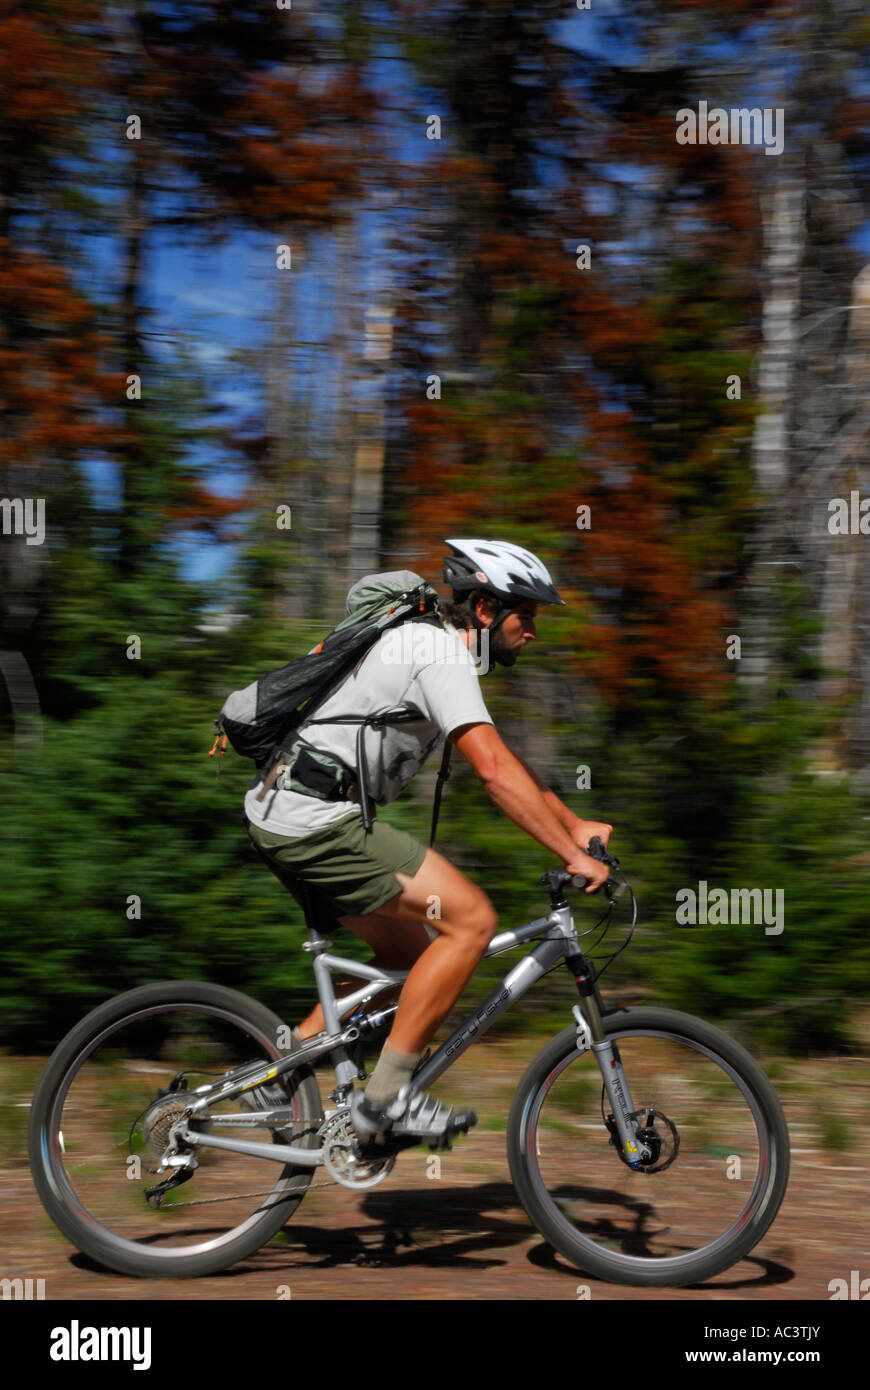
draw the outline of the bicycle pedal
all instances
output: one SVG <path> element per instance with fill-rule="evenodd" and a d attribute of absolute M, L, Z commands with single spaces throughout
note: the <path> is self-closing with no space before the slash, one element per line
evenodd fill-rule
<path fill-rule="evenodd" d="M 448 1130 L 444 1135 L 435 1137 L 428 1145 L 431 1151 L 449 1151 L 452 1147 L 451 1141 L 462 1135 L 467 1135 L 472 1125 L 477 1123 L 476 1114 L 474 1118 L 470 1116 L 468 1122 L 460 1124 L 451 1124 Z"/>
<path fill-rule="evenodd" d="M 477 1114 L 472 1110 L 465 1112 L 465 1117 L 462 1121 L 452 1123 L 449 1128 L 447 1138 L 455 1137 L 460 1134 L 467 1135 L 470 1129 L 478 1123 Z"/>
<path fill-rule="evenodd" d="M 407 1148 L 416 1146 L 424 1142 L 422 1137 L 412 1136 L 392 1136 L 388 1134 L 373 1136 L 365 1142 L 358 1141 L 358 1151 L 361 1159 L 381 1160 L 394 1155 Z"/>

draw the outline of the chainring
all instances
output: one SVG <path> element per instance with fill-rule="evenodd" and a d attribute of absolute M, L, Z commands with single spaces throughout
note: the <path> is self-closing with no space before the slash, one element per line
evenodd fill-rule
<path fill-rule="evenodd" d="M 329 1117 L 318 1132 L 323 1138 L 322 1152 L 324 1166 L 334 1181 L 345 1187 L 356 1190 L 372 1188 L 387 1178 L 395 1162 L 396 1154 L 391 1152 L 382 1159 L 361 1154 L 360 1142 L 351 1122 L 349 1109 L 346 1108 Z"/>

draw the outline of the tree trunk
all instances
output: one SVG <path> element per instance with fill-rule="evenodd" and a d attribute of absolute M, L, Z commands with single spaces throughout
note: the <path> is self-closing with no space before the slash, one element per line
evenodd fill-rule
<path fill-rule="evenodd" d="M 381 521 L 386 440 L 387 386 L 393 347 L 393 308 L 388 245 L 375 252 L 374 273 L 366 310 L 363 361 L 360 368 L 361 403 L 357 411 L 357 437 L 354 457 L 350 512 L 347 577 L 349 586 L 362 577 L 378 569 L 381 556 Z"/>
<path fill-rule="evenodd" d="M 862 642 L 870 612 L 865 554 L 866 536 L 851 530 L 848 535 L 826 535 L 821 611 L 824 628 L 821 643 L 821 659 L 826 672 L 821 691 L 822 701 L 843 703 L 843 719 L 837 736 L 816 754 L 816 770 L 832 772 L 847 767 L 870 770 L 870 673 L 866 640 Z M 839 438 L 838 495 L 848 506 L 851 515 L 851 493 L 867 494 L 866 453 L 870 415 L 870 265 L 854 280 L 847 351 L 847 378 L 855 410 Z"/>
<path fill-rule="evenodd" d="M 146 143 L 150 141 L 149 114 L 141 101 L 147 59 L 142 40 L 143 0 L 134 0 L 128 16 L 115 16 L 115 44 L 123 69 L 123 87 L 129 103 L 127 113 L 141 118 L 141 138 L 127 140 L 125 128 L 118 133 L 124 141 L 130 165 L 121 222 L 122 256 L 122 277 L 120 303 L 120 357 L 124 381 L 122 407 L 124 442 L 119 452 L 120 492 L 117 565 L 120 580 L 129 580 L 141 567 L 147 542 L 147 506 L 140 494 L 145 464 L 140 413 L 146 408 L 147 393 L 151 384 L 143 378 L 142 299 L 145 245 L 148 223 L 145 158 Z M 127 379 L 131 376 L 141 377 L 142 400 L 128 399 Z"/>
<path fill-rule="evenodd" d="M 783 567 L 789 566 L 789 552 L 783 543 L 782 518 L 787 507 L 792 477 L 791 450 L 791 407 L 794 393 L 797 332 L 801 300 L 801 269 L 804 252 L 806 187 L 802 171 L 794 166 L 784 169 L 770 193 L 763 213 L 766 249 L 762 317 L 762 339 L 758 375 L 759 413 L 756 420 L 752 450 L 755 483 L 761 497 L 762 513 L 755 540 L 755 557 L 746 587 L 741 660 L 737 675 L 742 685 L 754 687 L 757 697 L 768 687 L 774 674 L 772 664 L 776 642 L 776 592 Z"/>

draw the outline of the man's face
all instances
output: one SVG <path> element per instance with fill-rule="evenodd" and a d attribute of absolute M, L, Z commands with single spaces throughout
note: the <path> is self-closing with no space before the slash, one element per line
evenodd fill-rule
<path fill-rule="evenodd" d="M 501 665 L 512 666 L 527 643 L 536 639 L 535 617 L 538 605 L 532 600 L 523 600 L 507 616 L 497 629 L 492 637 L 490 646 L 493 658 L 497 657 Z M 477 614 L 488 628 L 494 620 L 499 607 L 493 600 L 481 599 L 477 607 Z"/>

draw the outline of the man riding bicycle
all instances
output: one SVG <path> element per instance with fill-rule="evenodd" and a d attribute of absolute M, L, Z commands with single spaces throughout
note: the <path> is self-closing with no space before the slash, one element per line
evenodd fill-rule
<path fill-rule="evenodd" d="M 352 1115 L 357 1132 L 367 1141 L 388 1134 L 443 1140 L 477 1122 L 473 1111 L 458 1111 L 413 1088 L 412 1076 L 425 1047 L 464 989 L 497 929 L 496 912 L 486 894 L 440 854 L 408 834 L 375 819 L 367 833 L 356 800 L 320 800 L 277 784 L 263 796 L 263 777 L 258 775 L 244 799 L 250 837 L 282 882 L 299 898 L 302 891 L 333 923 L 343 925 L 367 942 L 380 969 L 410 972 L 400 992 L 391 1032 L 364 1092 L 353 1092 Z M 584 852 L 594 835 L 607 845 L 612 826 L 578 818 L 498 736 L 482 697 L 470 647 L 487 631 L 490 658 L 509 667 L 536 634 L 534 621 L 539 603 L 563 604 L 542 561 L 526 549 L 499 540 L 449 539 L 453 553 L 444 559 L 444 580 L 453 590 L 453 604 L 442 605 L 440 626 L 416 628 L 413 643 L 400 641 L 406 625 L 385 633 L 317 711 L 317 726 L 302 725 L 309 746 L 353 766 L 355 734 L 349 726 L 328 720 L 405 709 L 423 718 L 366 732 L 365 767 L 373 801 L 384 805 L 398 796 L 437 745 L 448 737 L 470 763 L 493 802 L 518 826 L 562 861 L 566 870 L 590 880 L 586 892 L 597 891 L 609 875 L 607 867 Z M 325 1025 L 320 1005 L 293 1031 L 300 1040 L 316 1035 Z"/>

